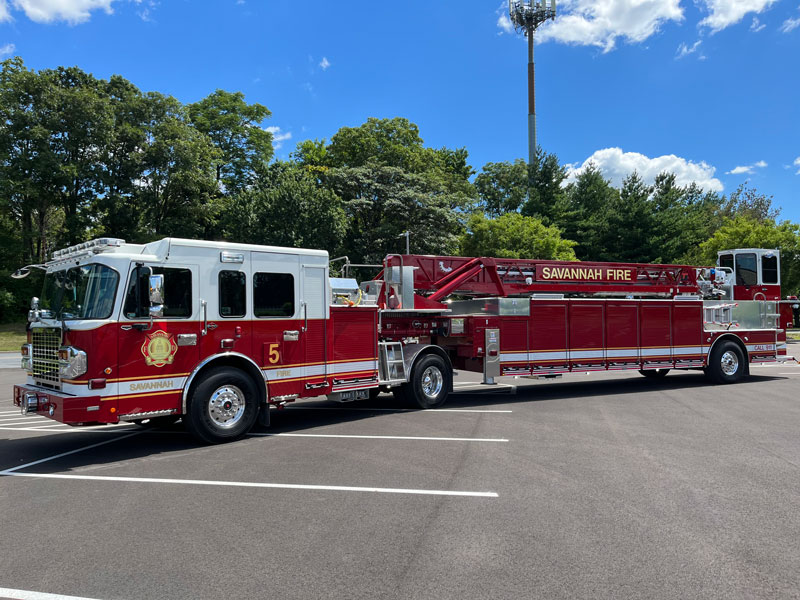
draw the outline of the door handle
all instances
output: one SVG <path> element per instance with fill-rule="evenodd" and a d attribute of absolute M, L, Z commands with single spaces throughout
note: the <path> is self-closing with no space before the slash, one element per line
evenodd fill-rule
<path fill-rule="evenodd" d="M 300 332 L 296 330 L 289 330 L 283 332 L 283 341 L 298 341 L 299 339 Z"/>

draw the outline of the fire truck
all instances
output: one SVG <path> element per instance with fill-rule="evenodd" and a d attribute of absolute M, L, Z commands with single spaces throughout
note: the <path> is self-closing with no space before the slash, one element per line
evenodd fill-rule
<path fill-rule="evenodd" d="M 360 283 L 349 277 L 331 277 L 329 255 L 324 251 L 169 238 L 142 245 L 105 237 L 57 251 L 46 264 L 24 267 L 14 275 L 25 276 L 33 266 L 46 270 L 41 297 L 31 300 L 28 342 L 21 349 L 28 382 L 14 387 L 13 400 L 23 414 L 36 413 L 73 426 L 128 422 L 149 425 L 181 420 L 198 439 L 212 444 L 241 438 L 257 423 L 269 425 L 270 407 L 320 395 L 339 401 L 366 399 L 384 390 L 423 410 L 441 406 L 452 391 L 454 370 L 478 371 L 489 386 L 500 376 L 549 378 L 572 372 L 629 370 L 660 379 L 671 369 L 702 369 L 714 383 L 733 383 L 748 375 L 750 364 L 787 360 L 786 337 L 778 316 L 780 269 L 778 250 L 740 249 L 720 253 L 717 267 L 411 255 L 387 255 L 378 274 Z"/>

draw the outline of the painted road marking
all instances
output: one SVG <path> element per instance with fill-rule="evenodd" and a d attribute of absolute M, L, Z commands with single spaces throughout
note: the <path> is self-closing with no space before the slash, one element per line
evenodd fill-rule
<path fill-rule="evenodd" d="M 108 427 L 97 429 L 85 427 L 71 427 L 67 426 L 63 429 L 45 429 L 41 427 L 8 427 L 0 426 L 0 430 L 11 431 L 26 431 L 49 434 L 54 433 L 63 434 L 87 432 L 90 433 L 117 433 L 134 430 L 139 428 L 129 427 L 125 428 L 113 429 Z M 139 433 L 164 433 L 164 431 L 148 430 L 139 430 Z"/>
<path fill-rule="evenodd" d="M 508 439 L 500 438 L 469 438 L 445 437 L 396 436 L 382 435 L 356 435 L 334 434 L 310 434 L 288 433 L 250 433 L 249 436 L 258 437 L 298 437 L 321 438 L 361 439 L 401 440 L 436 441 L 482 442 L 508 442 Z"/>
<path fill-rule="evenodd" d="M 139 431 L 126 435 L 120 436 L 111 440 L 96 443 L 73 450 L 21 465 L 0 472 L 0 475 L 11 475 L 16 471 L 74 454 L 90 449 L 94 448 L 138 435 L 142 432 Z"/>
<path fill-rule="evenodd" d="M 0 424 L 5 425 L 15 423 L 30 423 L 43 422 L 45 419 L 42 417 L 37 417 L 33 418 L 29 417 L 21 417 L 14 419 L 0 419 Z"/>
<path fill-rule="evenodd" d="M 275 483 L 177 479 L 161 478 L 101 476 L 66 474 L 49 474 L 21 473 L 13 472 L 15 468 L 0 472 L 0 475 L 19 477 L 73 480 L 103 481 L 137 483 L 152 483 L 225 487 L 311 490 L 316 491 L 338 491 L 395 494 L 497 498 L 498 494 L 494 492 L 418 489 L 367 487 Z"/>
<path fill-rule="evenodd" d="M 0 598 L 9 598 L 15 600 L 94 600 L 89 598 L 39 592 L 6 588 L 0 588 Z"/>
<path fill-rule="evenodd" d="M 435 413 L 455 412 L 470 413 L 511 413 L 511 410 L 491 410 L 469 409 L 412 409 L 390 408 L 363 408 L 341 407 L 315 407 L 293 406 L 288 406 L 281 410 L 316 410 L 341 411 L 394 412 Z"/>

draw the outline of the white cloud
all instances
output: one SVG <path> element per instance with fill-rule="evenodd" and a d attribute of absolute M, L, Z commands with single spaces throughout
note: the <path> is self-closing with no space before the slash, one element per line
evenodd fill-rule
<path fill-rule="evenodd" d="M 12 19 L 6 0 L 0 0 L 0 23 L 8 21 Z"/>
<path fill-rule="evenodd" d="M 577 168 L 569 168 L 567 182 L 573 182 L 578 175 L 590 165 L 594 164 L 613 185 L 620 186 L 624 178 L 636 170 L 645 182 L 651 184 L 659 173 L 666 171 L 676 174 L 676 183 L 680 185 L 687 185 L 693 182 L 706 190 L 719 191 L 723 190 L 723 185 L 714 175 L 716 169 L 703 161 L 697 163 L 674 155 L 667 155 L 651 158 L 637 152 L 624 152 L 619 148 L 614 147 L 596 151 Z"/>
<path fill-rule="evenodd" d="M 265 130 L 271 133 L 273 137 L 273 146 L 276 150 L 282 148 L 283 142 L 292 139 L 292 132 L 282 132 L 280 127 L 275 126 L 265 127 Z"/>
<path fill-rule="evenodd" d="M 680 0 L 563 0 L 560 5 L 560 16 L 542 26 L 536 36 L 542 41 L 556 41 L 568 44 L 598 46 L 605 52 L 612 50 L 620 39 L 631 43 L 641 42 L 658 32 L 662 25 L 670 21 L 680 22 L 684 19 Z"/>
<path fill-rule="evenodd" d="M 800 167 L 800 157 L 799 157 L 794 160 L 793 165 L 797 167 Z M 799 168 L 796 174 L 799 175 L 800 175 L 800 168 Z"/>
<path fill-rule="evenodd" d="M 757 168 L 764 168 L 768 166 L 764 160 L 761 160 L 751 165 L 738 166 L 734 167 L 731 171 L 725 173 L 731 175 L 746 174 L 753 174 Z"/>
<path fill-rule="evenodd" d="M 14 43 L 8 43 L 1 47 L 0 48 L 0 59 L 3 59 L 9 56 L 14 54 L 16 48 Z"/>
<path fill-rule="evenodd" d="M 754 13 L 759 14 L 763 12 L 778 0 L 701 0 L 710 13 L 700 23 L 701 26 L 705 26 L 710 28 L 713 34 L 729 26 L 739 22 L 749 13 Z"/>
<path fill-rule="evenodd" d="M 497 11 L 498 15 L 497 26 L 500 30 L 499 34 L 507 33 L 509 34 L 514 32 L 514 27 L 510 19 L 508 12 L 508 7 L 507 3 L 503 3 Z"/>
<path fill-rule="evenodd" d="M 685 43 L 681 43 L 677 49 L 676 60 L 681 59 L 685 57 L 698 51 L 698 49 L 702 42 L 701 40 L 697 40 L 690 48 Z"/>
<path fill-rule="evenodd" d="M 750 27 L 750 31 L 755 32 L 759 32 L 765 28 L 767 24 L 762 24 L 758 18 L 754 17 Z"/>
<path fill-rule="evenodd" d="M 779 29 L 782 33 L 788 33 L 799 27 L 800 27 L 800 18 L 793 19 L 789 18 L 783 22 Z"/>
<path fill-rule="evenodd" d="M 331 65 L 330 61 L 325 57 L 324 56 L 319 64 L 319 66 L 324 70 L 322 71 L 326 71 Z"/>
<path fill-rule="evenodd" d="M 100 9 L 109 14 L 113 12 L 111 5 L 114 0 L 13 0 L 13 7 L 23 11 L 29 19 L 41 23 L 49 23 L 57 21 L 65 21 L 71 24 L 77 24 L 89 20 L 92 11 Z"/>

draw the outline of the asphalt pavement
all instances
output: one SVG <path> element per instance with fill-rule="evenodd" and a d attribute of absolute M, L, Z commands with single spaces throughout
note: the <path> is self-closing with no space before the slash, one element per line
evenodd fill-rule
<path fill-rule="evenodd" d="M 445 410 L 410 411 L 384 395 L 374 401 L 340 405 L 323 400 L 305 401 L 273 414 L 272 426 L 234 444 L 199 446 L 177 426 L 154 431 L 127 425 L 76 430 L 40 417 L 19 416 L 10 401 L 10 384 L 23 380 L 18 370 L 0 371 L 0 387 L 6 400 L 0 412 L 0 596 L 23 597 L 23 591 L 102 599 L 227 598 L 611 598 L 797 598 L 800 594 L 800 405 L 798 393 L 799 366 L 791 364 L 755 368 L 747 382 L 713 387 L 698 372 L 674 372 L 657 381 L 628 372 L 571 375 L 558 382 L 503 378 L 492 388 L 475 385 L 480 376 L 462 372 Z"/>

